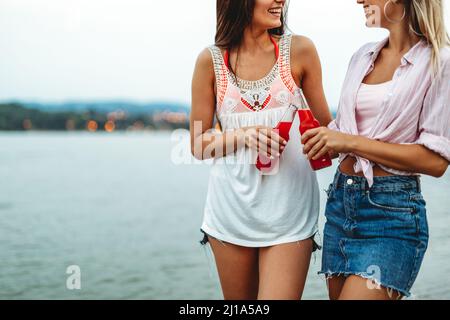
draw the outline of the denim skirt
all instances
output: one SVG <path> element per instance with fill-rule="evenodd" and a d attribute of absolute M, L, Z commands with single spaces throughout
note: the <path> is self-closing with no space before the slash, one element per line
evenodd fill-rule
<path fill-rule="evenodd" d="M 419 176 L 398 176 L 374 177 L 374 183 L 370 189 L 364 177 L 346 175 L 338 169 L 335 175 L 333 183 L 328 187 L 327 194 L 328 198 L 325 212 L 326 220 L 324 232 L 322 264 L 320 274 L 324 274 L 328 277 L 357 275 L 370 280 L 374 287 L 384 287 L 397 292 L 403 296 L 410 296 L 410 290 L 418 274 L 428 243 L 428 225 L 426 215 L 426 204 L 422 196 Z"/>

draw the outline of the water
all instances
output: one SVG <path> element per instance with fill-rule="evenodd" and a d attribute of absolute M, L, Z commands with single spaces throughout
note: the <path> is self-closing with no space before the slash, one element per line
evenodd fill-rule
<path fill-rule="evenodd" d="M 221 291 L 212 258 L 198 242 L 202 236 L 199 231 L 206 192 L 209 169 L 206 165 L 175 165 L 171 160 L 172 143 L 169 133 L 112 134 L 62 133 L 0 133 L 0 299 L 221 299 Z M 413 289 L 414 297 L 420 299 L 450 299 L 450 250 L 450 223 L 449 200 L 450 173 L 438 180 L 427 177 L 423 179 L 423 191 L 428 203 L 430 231 L 430 244 L 423 266 Z M 305 299 L 327 299 L 325 280 L 316 275 L 320 266 L 320 253 L 313 258 L 304 295 Z M 81 290 L 67 290 L 66 285 L 66 268 L 71 265 L 78 265 L 81 270 Z M 321 190 L 329 185 L 334 169 L 330 168 L 318 173 Z M 322 209 L 325 195 L 322 191 Z M 319 227 L 323 228 L 323 215 Z"/>

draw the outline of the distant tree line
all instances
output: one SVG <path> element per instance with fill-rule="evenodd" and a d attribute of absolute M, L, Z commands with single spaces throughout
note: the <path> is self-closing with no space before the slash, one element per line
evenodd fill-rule
<path fill-rule="evenodd" d="M 27 108 L 20 104 L 14 103 L 0 104 L 0 130 L 6 131 L 29 130 L 86 130 L 91 127 L 89 124 L 95 123 L 95 131 L 103 131 L 109 128 L 115 130 L 171 130 L 179 128 L 183 128 L 188 129 L 189 125 L 188 120 L 175 122 L 163 119 L 165 117 L 157 117 L 153 114 L 126 114 L 126 116 L 119 118 L 112 118 L 110 113 L 104 113 L 91 110 L 83 112 L 65 112 L 67 111 L 49 112 Z"/>

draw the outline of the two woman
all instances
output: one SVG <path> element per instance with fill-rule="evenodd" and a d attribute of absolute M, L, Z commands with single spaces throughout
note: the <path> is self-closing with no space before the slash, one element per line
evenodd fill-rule
<path fill-rule="evenodd" d="M 214 157 L 202 230 L 213 249 L 225 299 L 299 299 L 302 292 L 314 243 L 312 239 L 317 230 L 318 199 L 317 182 L 307 160 L 298 154 L 301 147 L 296 145 L 294 135 L 288 145 L 273 129 L 290 103 L 296 103 L 301 89 L 323 127 L 311 130 L 302 136 L 303 152 L 312 160 L 327 154 L 340 154 L 340 166 L 328 190 L 322 271 L 328 277 L 330 299 L 394 299 L 407 296 L 419 270 L 428 241 L 425 203 L 421 194 L 419 173 L 439 177 L 446 171 L 450 158 L 450 107 L 450 56 L 441 0 L 357 0 L 364 8 L 369 26 L 373 20 L 391 33 L 383 42 L 365 45 L 353 56 L 343 88 L 337 118 L 332 123 L 322 89 L 320 63 L 313 45 L 307 38 L 284 34 L 285 1 L 263 0 L 218 0 L 218 19 L 216 45 L 206 50 L 199 56 L 193 80 L 192 129 L 200 122 L 202 130 L 191 130 L 193 153 L 199 159 Z M 251 150 L 277 157 L 282 150 L 279 170 L 276 175 L 262 176 L 252 163 L 241 161 Z M 221 127 L 220 133 L 212 132 L 215 114 Z M 370 278 L 379 288 L 374 290 Z"/>

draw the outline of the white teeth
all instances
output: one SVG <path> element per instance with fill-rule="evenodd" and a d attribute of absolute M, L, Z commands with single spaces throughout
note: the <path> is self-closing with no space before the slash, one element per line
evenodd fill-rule
<path fill-rule="evenodd" d="M 274 14 L 281 14 L 281 10 L 277 9 L 273 10 L 274 9 L 270 9 L 269 11 L 268 9 L 269 13 Z"/>

